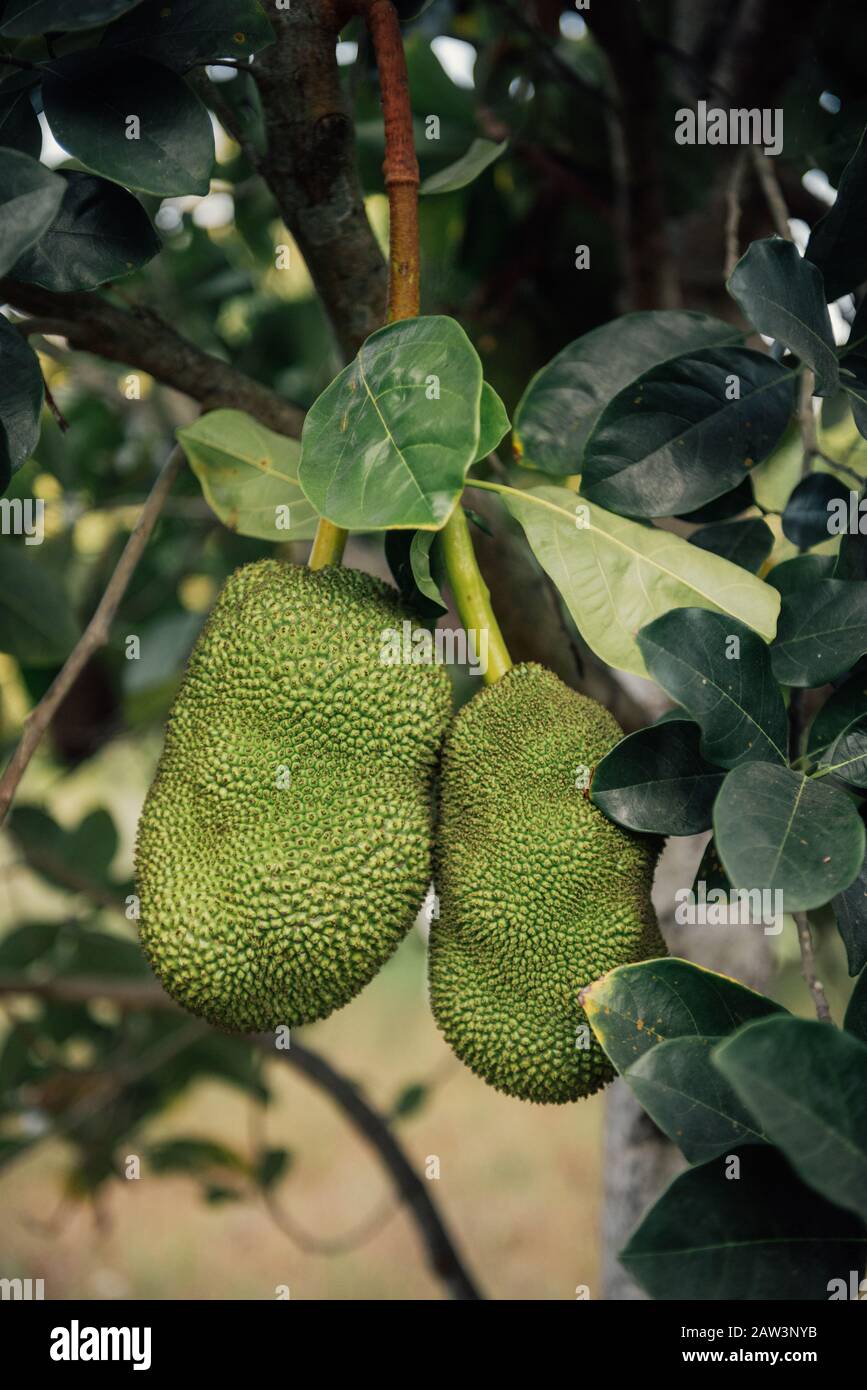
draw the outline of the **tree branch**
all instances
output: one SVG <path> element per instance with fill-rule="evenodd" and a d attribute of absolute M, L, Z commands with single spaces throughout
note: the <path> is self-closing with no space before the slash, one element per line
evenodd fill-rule
<path fill-rule="evenodd" d="M 268 388 L 184 338 L 158 316 L 146 308 L 122 309 L 97 293 L 58 293 L 0 278 L 0 302 L 7 303 L 20 312 L 35 316 L 35 322 L 26 320 L 17 326 L 29 336 L 37 332 L 65 337 L 73 348 L 141 369 L 159 381 L 199 402 L 204 410 L 227 407 L 244 410 L 276 432 L 299 438 L 305 412 Z"/>
<path fill-rule="evenodd" d="M 407 1207 L 423 1240 L 431 1267 L 455 1299 L 476 1300 L 482 1297 L 463 1262 L 424 1181 L 418 1175 L 384 1119 L 370 1103 L 359 1086 L 338 1072 L 327 1060 L 294 1040 L 288 1050 L 277 1049 L 272 1035 L 265 1034 L 244 1039 L 272 1059 L 285 1062 L 328 1094 L 374 1151 L 389 1174 L 402 1203 Z M 156 1008 L 179 1012 L 178 1008 L 155 981 L 116 979 L 105 977 L 64 977 L 39 981 L 9 974 L 0 976 L 0 996 L 27 994 L 52 1002 L 82 1003 L 95 999 L 107 999 L 124 1009 Z"/>
<path fill-rule="evenodd" d="M 183 453 L 179 446 L 174 446 L 138 518 L 107 587 L 90 621 L 52 685 L 27 718 L 21 738 L 0 781 L 0 826 L 4 822 L 21 779 L 43 736 L 64 699 L 82 670 L 94 653 L 107 643 L 111 623 L 183 462 Z"/>

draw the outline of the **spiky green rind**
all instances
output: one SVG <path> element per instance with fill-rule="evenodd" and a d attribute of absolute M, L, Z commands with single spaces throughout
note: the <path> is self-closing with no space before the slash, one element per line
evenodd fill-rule
<path fill-rule="evenodd" d="M 227 582 L 193 652 L 168 723 L 163 754 L 140 820 L 136 861 L 143 947 L 168 992 L 187 1009 L 231 1031 L 257 1031 L 318 1020 L 349 1001 L 376 973 L 412 924 L 431 879 L 432 786 L 440 744 L 452 709 L 449 676 L 440 666 L 382 664 L 383 632 L 412 617 L 391 589 L 372 577 L 333 565 L 318 571 L 266 560 L 241 568 Z"/>
<path fill-rule="evenodd" d="M 441 911 L 431 930 L 429 976 L 432 1008 L 438 1025 L 456 1054 L 488 1083 L 507 1094 L 535 1102 L 564 1103 L 592 1094 L 613 1077 L 612 1067 L 593 1036 L 579 1002 L 579 991 L 613 967 L 666 953 L 649 897 L 659 842 L 624 831 L 606 819 L 580 786 L 582 769 L 592 769 L 621 736 L 618 724 L 601 705 L 575 692 L 542 666 L 526 664 L 513 667 L 500 681 L 476 695 L 457 715 L 446 739 L 441 776 L 434 870 Z"/>

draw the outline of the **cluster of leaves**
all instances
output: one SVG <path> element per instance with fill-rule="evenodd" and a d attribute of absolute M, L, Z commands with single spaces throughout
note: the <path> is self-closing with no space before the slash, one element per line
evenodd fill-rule
<path fill-rule="evenodd" d="M 664 1299 L 822 1299 L 851 1296 L 850 1272 L 864 1269 L 867 1238 L 867 975 L 861 975 L 841 1029 L 794 1017 L 771 1000 L 730 979 L 676 958 L 618 968 L 583 992 L 582 999 L 597 1039 L 644 1109 L 681 1150 L 691 1167 L 673 1182 L 643 1220 L 619 1258 L 652 1297 Z"/>

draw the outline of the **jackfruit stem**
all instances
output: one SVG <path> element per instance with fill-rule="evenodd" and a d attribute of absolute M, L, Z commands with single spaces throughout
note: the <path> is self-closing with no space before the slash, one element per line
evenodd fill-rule
<path fill-rule="evenodd" d="M 480 572 L 475 555 L 466 514 L 458 504 L 441 533 L 442 553 L 449 582 L 461 622 L 467 631 L 487 631 L 487 665 L 483 678 L 486 684 L 493 685 L 512 667 L 512 662 L 491 604 L 489 591 Z"/>
<path fill-rule="evenodd" d="M 318 570 L 332 564 L 340 564 L 349 532 L 320 517 L 308 561 L 308 567 L 312 570 Z"/>

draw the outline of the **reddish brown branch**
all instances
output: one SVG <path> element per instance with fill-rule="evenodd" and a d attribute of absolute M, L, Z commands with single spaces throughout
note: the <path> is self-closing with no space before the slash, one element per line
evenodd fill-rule
<path fill-rule="evenodd" d="M 418 203 L 419 169 L 415 152 L 408 75 L 398 16 L 391 0 L 373 0 L 365 14 L 377 60 L 385 131 L 385 158 L 383 170 L 390 210 L 390 263 L 388 316 L 391 321 L 417 316 L 419 311 L 420 274 Z"/>

